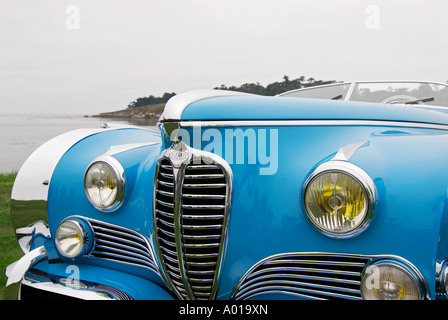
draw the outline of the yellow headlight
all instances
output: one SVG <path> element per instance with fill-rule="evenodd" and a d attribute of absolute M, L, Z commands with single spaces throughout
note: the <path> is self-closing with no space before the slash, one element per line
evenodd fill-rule
<path fill-rule="evenodd" d="M 320 167 L 312 174 L 305 187 L 304 198 L 305 210 L 309 219 L 317 229 L 328 235 L 337 236 L 345 236 L 352 235 L 357 231 L 362 230 L 366 223 L 370 218 L 373 208 L 374 199 L 373 182 L 365 173 L 358 168 L 348 163 L 342 163 L 338 161 L 334 161 L 334 163 L 328 163 Z"/>

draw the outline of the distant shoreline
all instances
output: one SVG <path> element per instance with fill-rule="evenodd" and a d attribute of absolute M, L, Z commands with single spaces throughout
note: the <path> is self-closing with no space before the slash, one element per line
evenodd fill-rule
<path fill-rule="evenodd" d="M 157 105 L 152 105 L 140 107 L 130 108 L 125 109 L 111 112 L 106 112 L 90 116 L 93 117 L 103 118 L 126 119 L 148 119 L 146 120 L 154 119 L 158 119 L 162 113 L 164 109 L 165 104 L 155 104 Z"/>

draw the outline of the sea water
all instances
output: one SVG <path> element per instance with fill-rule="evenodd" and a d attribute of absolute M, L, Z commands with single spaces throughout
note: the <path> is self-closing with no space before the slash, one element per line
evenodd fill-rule
<path fill-rule="evenodd" d="M 0 172 L 7 172 L 18 171 L 28 157 L 35 150 L 41 145 L 47 141 L 63 133 L 80 128 L 97 128 L 103 125 L 104 123 L 140 126 L 155 129 L 157 120 L 153 119 L 149 120 L 138 119 L 134 120 L 123 120 L 89 117 L 65 115 L 26 115 L 0 114 Z"/>

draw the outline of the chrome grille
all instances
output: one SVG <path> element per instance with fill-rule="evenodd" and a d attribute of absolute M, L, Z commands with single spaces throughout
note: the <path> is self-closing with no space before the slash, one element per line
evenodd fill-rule
<path fill-rule="evenodd" d="M 230 181 L 228 171 L 222 166 L 208 158 L 193 156 L 178 168 L 174 168 L 170 160 L 163 158 L 159 161 L 156 174 L 154 201 L 156 240 L 163 270 L 168 283 L 179 298 L 184 299 L 211 299 L 215 297 L 226 227 L 230 194 Z"/>
<path fill-rule="evenodd" d="M 95 241 L 93 249 L 90 256 L 125 263 L 139 265 L 150 269 L 157 273 L 159 273 L 155 260 L 153 252 L 149 244 L 143 236 L 133 230 L 95 220 L 89 220 L 88 220 L 93 229 Z"/>
<path fill-rule="evenodd" d="M 256 265 L 243 277 L 232 296 L 235 299 L 248 299 L 262 294 L 277 293 L 284 293 L 305 298 L 326 300 L 331 299 L 349 299 L 358 300 L 362 299 L 360 289 L 361 278 L 363 270 L 371 258 L 351 255 L 295 253 L 290 253 L 267 258 Z"/>

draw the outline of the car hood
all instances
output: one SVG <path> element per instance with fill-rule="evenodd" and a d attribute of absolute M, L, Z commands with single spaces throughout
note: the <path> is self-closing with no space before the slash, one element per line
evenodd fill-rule
<path fill-rule="evenodd" d="M 169 121 L 192 121 L 225 120 L 369 120 L 413 122 L 448 125 L 448 115 L 435 111 L 426 110 L 410 106 L 328 100 L 261 96 L 228 91 L 215 90 L 190 92 L 176 96 L 168 102 L 160 119 L 162 122 Z"/>

